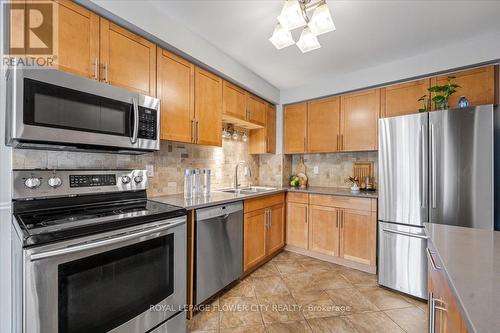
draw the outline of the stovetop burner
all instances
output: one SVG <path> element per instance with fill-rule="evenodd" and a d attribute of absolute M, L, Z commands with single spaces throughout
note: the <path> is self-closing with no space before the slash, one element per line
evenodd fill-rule
<path fill-rule="evenodd" d="M 39 226 L 43 226 L 46 227 L 56 225 L 64 224 L 69 222 L 73 222 L 81 220 L 92 219 L 98 217 L 98 215 L 71 215 L 66 217 L 60 218 L 49 219 L 45 221 L 39 223 Z M 34 225 L 30 225 L 26 226 L 29 228 L 31 227 L 32 228 L 36 226 Z"/>

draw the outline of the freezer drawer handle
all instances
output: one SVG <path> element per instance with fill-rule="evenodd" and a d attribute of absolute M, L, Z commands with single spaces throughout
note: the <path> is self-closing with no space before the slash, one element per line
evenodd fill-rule
<path fill-rule="evenodd" d="M 437 266 L 435 262 L 433 255 L 432 257 L 432 252 L 428 249 L 430 248 L 426 248 L 426 251 L 428 259 L 430 262 L 434 270 L 439 270 L 443 268 L 441 266 Z"/>
<path fill-rule="evenodd" d="M 383 231 L 396 234 L 403 235 L 407 236 L 412 237 L 423 239 L 428 239 L 429 237 L 424 235 L 411 233 L 407 232 L 400 231 L 396 230 L 388 229 L 383 229 Z"/>

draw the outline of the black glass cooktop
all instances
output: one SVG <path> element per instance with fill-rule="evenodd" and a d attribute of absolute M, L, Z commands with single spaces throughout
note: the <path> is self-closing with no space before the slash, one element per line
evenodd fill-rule
<path fill-rule="evenodd" d="M 124 198 L 117 200 L 102 200 L 106 197 L 100 199 L 96 198 L 84 200 L 80 198 L 67 198 L 65 202 L 60 199 L 50 199 L 37 202 L 27 202 L 19 203 L 16 210 L 16 204 L 14 204 L 14 214 L 23 232 L 25 246 L 37 245 L 121 228 L 187 215 L 186 210 L 182 208 L 149 200 L 145 198 Z"/>

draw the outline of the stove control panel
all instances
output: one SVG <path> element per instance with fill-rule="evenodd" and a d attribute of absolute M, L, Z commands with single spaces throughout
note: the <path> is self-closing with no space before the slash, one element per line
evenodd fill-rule
<path fill-rule="evenodd" d="M 147 190 L 147 179 L 146 170 L 43 170 L 14 170 L 13 191 L 13 199 L 33 199 L 104 193 L 130 191 Z"/>
<path fill-rule="evenodd" d="M 82 187 L 103 186 L 107 186 L 116 185 L 116 174 L 96 174 L 94 175 L 70 175 L 69 177 L 70 183 L 70 187 Z"/>

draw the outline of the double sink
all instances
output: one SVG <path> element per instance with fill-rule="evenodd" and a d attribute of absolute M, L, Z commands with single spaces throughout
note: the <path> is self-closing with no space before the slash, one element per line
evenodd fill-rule
<path fill-rule="evenodd" d="M 245 195 L 246 194 L 252 194 L 268 192 L 276 190 L 277 189 L 273 187 L 255 186 L 248 186 L 250 187 L 234 188 L 222 189 L 218 190 L 219 192 L 230 193 Z"/>

